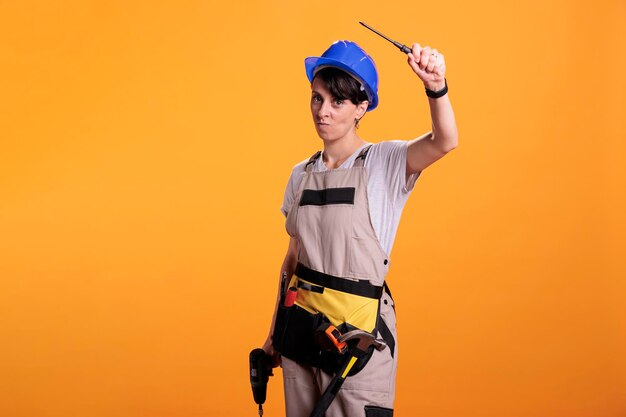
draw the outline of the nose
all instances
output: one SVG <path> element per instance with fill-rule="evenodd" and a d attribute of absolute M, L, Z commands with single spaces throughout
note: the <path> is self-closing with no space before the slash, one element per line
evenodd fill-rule
<path fill-rule="evenodd" d="M 323 100 L 319 105 L 318 112 L 317 111 L 318 118 L 323 121 L 325 117 L 329 116 L 330 112 L 330 102 L 327 100 Z"/>

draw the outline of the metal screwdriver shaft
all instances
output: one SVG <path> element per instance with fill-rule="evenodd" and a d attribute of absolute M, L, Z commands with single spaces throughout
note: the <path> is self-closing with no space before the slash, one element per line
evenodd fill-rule
<path fill-rule="evenodd" d="M 384 35 L 363 22 L 358 22 L 362 25 L 377 34 L 393 44 L 401 50 L 402 52 L 407 54 L 412 51 L 409 47 L 405 45 L 395 41 Z"/>

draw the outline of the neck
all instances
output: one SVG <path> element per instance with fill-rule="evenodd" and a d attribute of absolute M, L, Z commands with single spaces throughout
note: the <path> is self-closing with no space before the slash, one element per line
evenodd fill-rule
<path fill-rule="evenodd" d="M 355 133 L 354 131 L 352 135 L 348 135 L 340 139 L 331 141 L 324 141 L 323 161 L 328 169 L 333 169 L 337 168 L 358 149 L 366 142 Z"/>

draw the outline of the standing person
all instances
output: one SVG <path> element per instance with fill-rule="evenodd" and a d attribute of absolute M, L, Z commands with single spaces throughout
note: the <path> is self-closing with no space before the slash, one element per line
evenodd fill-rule
<path fill-rule="evenodd" d="M 373 144 L 362 139 L 356 132 L 362 117 L 378 105 L 378 75 L 373 59 L 354 42 L 337 40 L 320 57 L 306 57 L 305 65 L 312 92 L 310 106 L 315 128 L 323 143 L 323 150 L 295 165 L 287 184 L 282 211 L 287 216 L 286 227 L 291 240 L 281 269 L 280 289 L 269 335 L 263 349 L 275 358 L 275 367 L 282 360 L 287 417 L 308 417 L 332 378 L 344 356 L 322 350 L 316 342 L 316 328 L 333 324 L 343 333 L 356 329 L 363 330 L 386 342 L 387 348 L 379 351 L 372 348 L 357 361 L 326 413 L 326 417 L 389 417 L 393 415 L 396 370 L 398 355 L 394 303 L 385 281 L 389 265 L 389 257 L 403 208 L 421 172 L 457 146 L 457 127 L 447 91 L 444 56 L 435 49 L 414 44 L 408 56 L 409 66 L 426 87 L 433 130 L 411 141 L 385 141 Z M 287 288 L 296 291 L 295 305 L 288 301 Z"/>

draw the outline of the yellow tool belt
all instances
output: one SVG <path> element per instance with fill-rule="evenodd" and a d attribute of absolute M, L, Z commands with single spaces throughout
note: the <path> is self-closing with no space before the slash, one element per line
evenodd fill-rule
<path fill-rule="evenodd" d="M 288 287 L 297 287 L 297 293 L 294 305 L 284 306 L 285 297 L 282 293 L 277 312 L 272 340 L 276 350 L 286 357 L 300 363 L 317 367 L 332 375 L 341 367 L 343 357 L 337 352 L 323 351 L 315 339 L 321 325 L 331 323 L 342 333 L 356 329 L 367 331 L 376 336 L 379 331 L 390 348 L 390 353 L 393 357 L 394 337 L 380 315 L 380 301 L 385 287 L 374 286 L 367 280 L 351 280 L 332 276 L 309 269 L 302 264 L 298 264 L 295 274 L 291 279 Z M 351 368 L 349 375 L 357 374 L 367 363 L 373 352 L 373 348 Z"/>
<path fill-rule="evenodd" d="M 309 269 L 302 264 L 298 264 L 295 274 L 292 278 L 289 287 L 296 287 L 298 291 L 295 304 L 312 314 L 322 313 L 336 328 L 344 323 L 351 327 L 357 328 L 371 333 L 375 333 L 379 315 L 379 305 L 383 290 L 383 286 L 374 286 L 367 280 L 353 280 L 335 277 Z"/>

